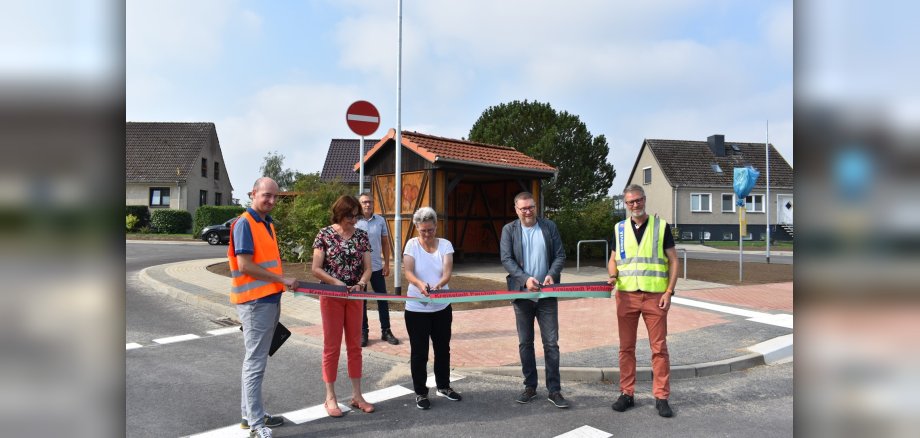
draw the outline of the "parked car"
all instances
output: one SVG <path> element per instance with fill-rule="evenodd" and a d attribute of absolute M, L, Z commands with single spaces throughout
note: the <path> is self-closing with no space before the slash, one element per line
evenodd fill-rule
<path fill-rule="evenodd" d="M 225 244 L 229 242 L 230 238 L 230 230 L 231 224 L 239 217 L 233 217 L 222 224 L 214 225 L 210 225 L 203 228 L 200 234 L 202 240 L 206 241 L 211 245 Z"/>

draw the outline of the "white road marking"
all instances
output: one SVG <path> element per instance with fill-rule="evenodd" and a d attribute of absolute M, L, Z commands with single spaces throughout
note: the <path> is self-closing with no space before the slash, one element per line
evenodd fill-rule
<path fill-rule="evenodd" d="M 135 343 L 127 343 L 126 346 L 126 350 L 136 349 L 137 348 L 141 348 L 142 346 L 141 344 Z"/>
<path fill-rule="evenodd" d="M 155 339 L 152 341 L 159 344 L 165 344 L 178 342 L 200 338 L 200 336 L 193 334 L 186 334 L 182 335 L 163 338 Z"/>
<path fill-rule="evenodd" d="M 586 425 L 563 434 L 555 436 L 555 438 L 607 438 L 613 436 L 613 435 L 604 431 Z"/>
<path fill-rule="evenodd" d="M 436 382 L 433 373 L 428 376 L 426 382 L 426 386 L 430 388 L 436 388 Z M 449 382 L 453 382 L 464 378 L 464 376 L 453 373 L 450 373 Z"/>
<path fill-rule="evenodd" d="M 323 404 L 319 404 L 301 409 L 280 414 L 288 421 L 292 422 L 299 425 L 308 422 L 317 420 L 328 417 L 328 415 Z M 399 385 L 389 387 L 363 394 L 365 399 L 369 403 L 378 403 L 412 394 L 414 394 L 414 391 L 403 386 Z M 190 437 L 214 438 L 233 437 L 239 437 L 241 430 L 238 423 L 232 425 L 198 434 L 190 435 Z M 450 376 L 450 381 L 458 381 L 466 377 L 452 372 Z M 345 413 L 353 410 L 348 406 L 339 401 L 338 406 Z M 601 435 L 584 435 L 589 438 L 600 437 Z M 429 375 L 429 381 L 433 381 L 433 375 Z M 604 435 L 602 436 L 606 437 L 611 435 Z M 431 386 L 432 382 L 427 385 Z"/>
<path fill-rule="evenodd" d="M 672 303 L 705 309 L 745 317 L 750 321 L 755 322 L 788 328 L 792 328 L 793 315 L 787 314 L 772 314 L 710 303 L 678 297 L 672 297 Z"/>
<path fill-rule="evenodd" d="M 229 426 L 190 436 L 190 438 L 222 438 L 226 437 L 239 438 L 248 436 L 249 432 L 248 430 L 244 430 L 240 428 L 239 423 Z"/>
<path fill-rule="evenodd" d="M 232 326 L 234 327 L 229 327 L 218 329 L 207 331 L 207 333 L 215 336 L 235 333 L 237 332 L 242 333 L 239 328 L 241 326 Z"/>

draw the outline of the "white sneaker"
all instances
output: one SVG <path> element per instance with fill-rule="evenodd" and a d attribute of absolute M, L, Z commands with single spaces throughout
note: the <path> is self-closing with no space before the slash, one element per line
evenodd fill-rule
<path fill-rule="evenodd" d="M 272 438 L 272 430 L 266 427 L 260 427 L 257 429 L 250 431 L 250 438 Z"/>

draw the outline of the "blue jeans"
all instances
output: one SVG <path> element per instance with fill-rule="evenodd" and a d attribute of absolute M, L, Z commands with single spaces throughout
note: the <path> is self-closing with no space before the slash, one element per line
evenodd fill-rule
<path fill-rule="evenodd" d="M 245 357 L 242 365 L 241 386 L 241 417 L 246 419 L 253 430 L 263 425 L 265 412 L 262 396 L 262 382 L 268 358 L 268 354 L 275 328 L 280 318 L 280 303 L 260 303 L 252 301 L 235 305 L 243 328 L 243 337 L 245 349 Z"/>
<path fill-rule="evenodd" d="M 390 321 L 388 301 L 382 300 L 377 300 L 377 306 L 382 332 L 390 329 Z M 374 292 L 378 294 L 386 294 L 386 282 L 381 269 L 377 271 L 373 271 L 370 280 L 371 286 Z M 362 329 L 365 334 L 369 332 L 369 328 L 367 314 L 367 302 L 365 299 L 363 306 L 364 307 Z"/>
<path fill-rule="evenodd" d="M 528 299 L 517 299 L 512 302 L 515 311 L 517 331 L 519 340 L 519 351 L 524 379 L 524 386 L 536 389 L 538 382 L 534 344 L 534 318 L 539 324 L 544 351 L 544 356 L 547 391 L 552 392 L 561 391 L 561 381 L 559 367 L 560 356 L 558 344 L 558 303 L 556 298 L 544 298 L 534 302 Z"/>

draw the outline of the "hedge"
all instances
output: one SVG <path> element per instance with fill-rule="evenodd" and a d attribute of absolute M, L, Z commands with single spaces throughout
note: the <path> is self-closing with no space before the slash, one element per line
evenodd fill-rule
<path fill-rule="evenodd" d="M 227 220 L 238 216 L 244 212 L 245 208 L 237 205 L 223 206 L 213 206 L 207 205 L 197 208 L 195 215 L 193 229 L 193 233 L 197 238 L 203 228 L 210 225 L 221 224 Z"/>
<path fill-rule="evenodd" d="M 151 219 L 151 226 L 156 233 L 168 233 L 173 234 L 188 233 L 192 223 L 191 214 L 185 210 L 169 209 L 158 209 L 153 212 Z"/>
<path fill-rule="evenodd" d="M 125 205 L 125 216 L 131 215 L 135 216 L 139 220 L 135 226 L 131 231 L 133 231 L 145 227 L 150 226 L 150 212 L 147 206 L 143 205 Z"/>

